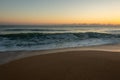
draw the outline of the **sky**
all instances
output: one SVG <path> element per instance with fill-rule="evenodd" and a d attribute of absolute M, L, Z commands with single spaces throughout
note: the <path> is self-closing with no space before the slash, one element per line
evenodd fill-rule
<path fill-rule="evenodd" d="M 0 24 L 84 24 L 82 23 L 91 24 L 120 24 L 120 0 L 0 0 Z"/>

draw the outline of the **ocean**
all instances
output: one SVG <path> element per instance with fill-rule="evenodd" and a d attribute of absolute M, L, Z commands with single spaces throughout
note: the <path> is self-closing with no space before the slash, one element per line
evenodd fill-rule
<path fill-rule="evenodd" d="M 95 25 L 91 26 L 93 25 L 36 25 L 1 25 L 0 28 L 0 51 L 18 51 L 27 50 L 25 51 L 34 50 L 40 50 L 57 49 L 62 48 L 79 47 L 91 46 L 98 45 L 115 44 L 119 44 L 120 42 L 120 27 L 118 26 Z"/>

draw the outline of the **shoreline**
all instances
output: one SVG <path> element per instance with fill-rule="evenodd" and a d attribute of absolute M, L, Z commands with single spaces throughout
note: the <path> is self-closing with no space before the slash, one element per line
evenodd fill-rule
<path fill-rule="evenodd" d="M 120 46 L 120 44 L 115 44 L 113 45 L 102 45 L 96 46 L 95 44 L 95 46 L 81 47 L 67 48 L 56 49 L 46 50 L 38 50 L 24 51 L 12 51 L 0 52 L 0 65 L 8 63 L 12 61 L 24 58 L 34 56 L 48 54 L 57 53 L 61 52 L 76 51 L 100 51 L 115 52 L 120 52 L 120 48 L 119 50 Z"/>

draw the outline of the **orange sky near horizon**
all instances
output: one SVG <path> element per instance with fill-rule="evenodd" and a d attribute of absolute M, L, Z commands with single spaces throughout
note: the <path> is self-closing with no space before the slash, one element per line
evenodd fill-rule
<path fill-rule="evenodd" d="M 120 24 L 120 19 L 112 18 L 114 19 L 96 19 L 98 18 L 94 19 L 62 19 L 64 18 L 60 19 L 38 19 L 40 18 L 36 19 L 38 18 L 34 19 L 35 18 L 31 19 L 27 18 L 21 19 L 13 19 L 13 17 L 11 21 L 11 19 L 2 19 L 0 22 L 3 23 L 7 24 L 5 23 L 10 24 L 32 24 L 30 25 L 34 24 L 38 24 L 36 25 L 41 24 Z"/>

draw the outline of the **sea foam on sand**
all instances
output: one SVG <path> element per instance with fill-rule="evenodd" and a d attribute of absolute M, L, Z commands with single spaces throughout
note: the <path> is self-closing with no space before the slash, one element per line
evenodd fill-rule
<path fill-rule="evenodd" d="M 60 52 L 73 51 L 109 51 L 116 52 L 120 52 L 120 45 L 119 44 L 116 44 L 112 45 L 104 45 L 98 46 L 86 47 L 82 47 L 70 48 L 56 49 L 50 50 L 46 50 L 38 51 L 40 50 L 36 51 L 14 51 L 4 52 L 0 52 L 0 64 L 4 64 L 10 62 L 14 60 L 23 58 L 37 55 L 49 54 L 54 53 Z"/>

